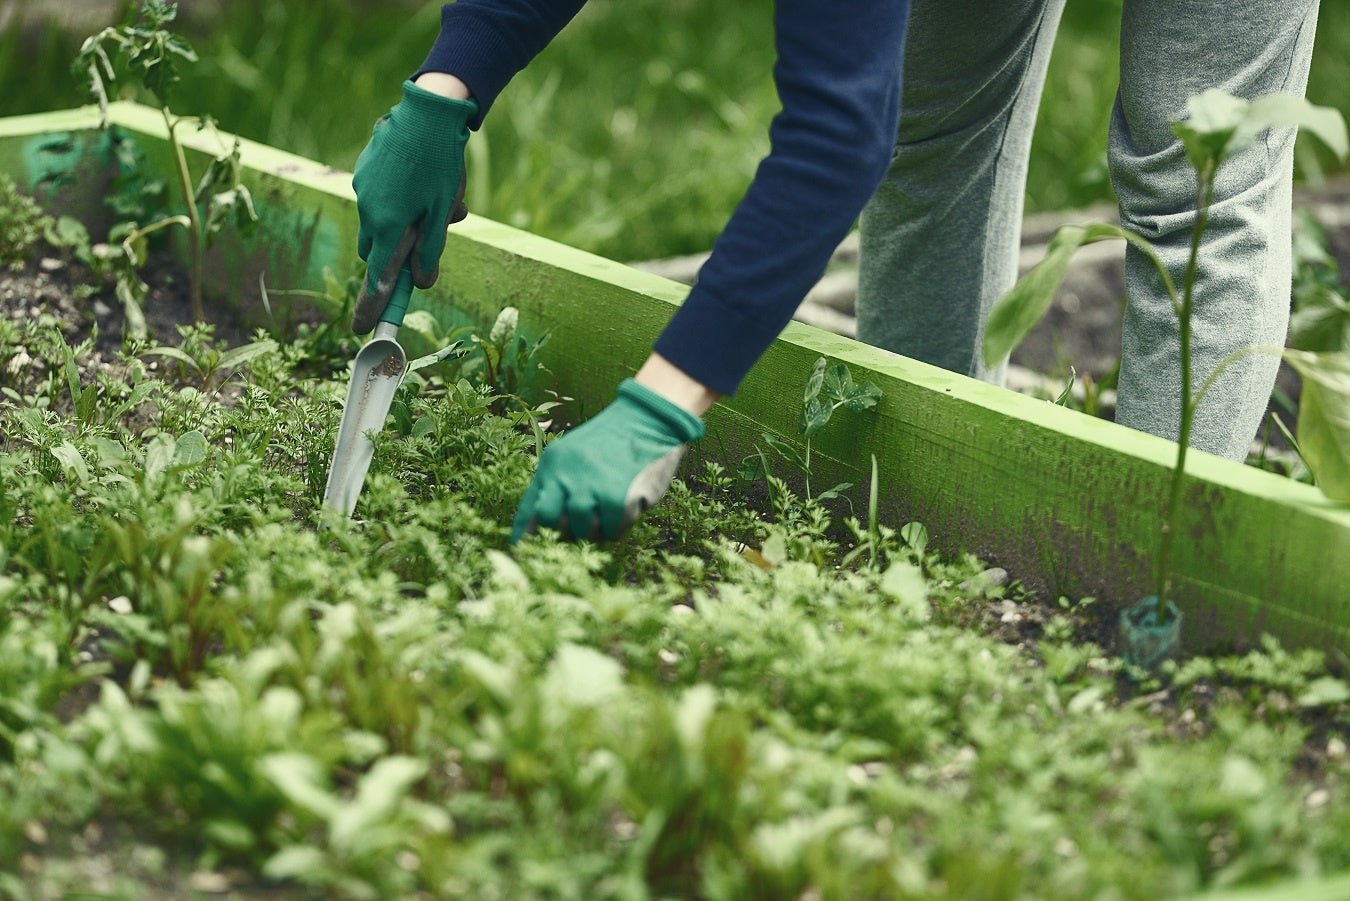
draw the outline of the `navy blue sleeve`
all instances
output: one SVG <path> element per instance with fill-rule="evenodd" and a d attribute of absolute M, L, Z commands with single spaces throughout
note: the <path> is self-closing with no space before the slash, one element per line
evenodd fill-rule
<path fill-rule="evenodd" d="M 892 158 L 899 108 L 902 52 L 909 0 L 778 0 L 775 13 L 777 54 L 774 74 L 782 108 L 771 127 L 771 150 L 714 247 L 689 296 L 658 339 L 653 349 L 693 378 L 722 394 L 732 394 L 747 372 L 787 324 L 882 179 Z"/>
<path fill-rule="evenodd" d="M 468 86 L 479 108 L 479 116 L 469 127 L 477 128 L 501 91 L 515 74 L 528 64 L 578 12 L 587 0 L 459 0 L 443 6 L 441 32 L 425 61 L 412 78 L 427 72 L 441 72 L 455 75 Z"/>
<path fill-rule="evenodd" d="M 756 360 L 783 329 L 880 182 L 892 157 L 899 107 L 902 52 L 910 0 L 776 0 L 774 17 L 777 58 L 773 73 L 782 108 L 770 127 L 771 149 L 718 240 L 695 285 L 656 342 L 654 350 L 689 375 L 722 394 L 732 394 Z M 585 0 L 460 0 L 443 8 L 441 34 L 421 70 L 453 73 L 468 85 L 480 107 L 480 119 L 507 83 L 573 18 Z"/>

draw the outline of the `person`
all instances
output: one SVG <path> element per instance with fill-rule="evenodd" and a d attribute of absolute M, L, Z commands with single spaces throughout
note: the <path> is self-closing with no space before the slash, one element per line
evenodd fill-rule
<path fill-rule="evenodd" d="M 732 394 L 755 361 L 780 333 L 881 181 L 890 162 L 898 120 L 901 67 L 909 0 L 856 0 L 832 5 L 825 16 L 818 0 L 776 0 L 773 17 L 776 60 L 773 73 L 782 108 L 770 126 L 771 149 L 718 238 L 697 282 L 657 339 L 647 360 L 600 413 L 545 448 L 513 522 L 513 541 L 536 527 L 551 527 L 577 538 L 613 538 L 666 492 L 685 447 L 703 435 L 702 416 L 720 396 Z M 576 15 L 585 0 L 459 0 L 443 7 L 440 33 L 422 65 L 404 85 L 401 101 L 378 122 L 353 174 L 360 222 L 357 248 L 368 273 L 354 311 L 353 328 L 359 333 L 374 328 L 405 265 L 419 288 L 435 283 L 448 223 L 464 216 L 464 147 L 509 81 Z"/>
<path fill-rule="evenodd" d="M 990 308 L 1016 281 L 1023 196 L 1036 110 L 1064 0 L 913 0 L 904 62 L 902 112 L 893 161 L 882 185 L 861 216 L 857 335 L 868 343 L 988 381 L 1002 382 L 1004 366 L 985 367 L 979 348 Z M 1108 161 L 1122 225 L 1153 242 L 1176 284 L 1182 284 L 1196 212 L 1196 177 L 1170 124 L 1185 117 L 1187 98 L 1212 87 L 1249 100 L 1273 92 L 1305 93 L 1318 11 L 1318 0 L 1123 0 L 1121 7 L 1120 78 L 1107 141 Z M 1291 193 L 1295 128 L 1274 129 L 1222 167 L 1199 264 L 1194 317 L 1194 389 L 1231 353 L 1250 345 L 1284 345 L 1291 295 Z M 1179 432 L 1179 344 L 1177 320 L 1152 264 L 1132 245 L 1126 252 L 1126 301 L 1116 419 L 1120 423 L 1174 440 Z M 1244 460 L 1274 386 L 1278 359 L 1259 354 L 1245 358 L 1218 379 L 1195 415 L 1192 446 L 1236 460 Z"/>
<path fill-rule="evenodd" d="M 686 299 L 656 341 L 651 356 L 603 411 L 546 448 L 515 518 L 513 540 L 539 525 L 558 528 L 575 537 L 612 538 L 665 493 L 685 446 L 703 435 L 701 417 L 720 396 L 731 394 L 819 277 L 834 249 L 861 213 L 862 253 L 858 305 L 860 339 L 878 346 L 990 381 L 1001 381 L 1002 366 L 984 367 L 980 354 L 981 330 L 993 303 L 1014 281 L 1031 128 L 1063 0 L 912 0 L 835 3 L 824 16 L 818 3 L 778 0 L 774 8 L 775 82 L 783 108 L 770 127 L 771 147 Z M 440 35 L 395 108 L 379 122 L 354 174 L 361 225 L 358 250 L 370 272 L 353 321 L 358 332 L 373 327 L 404 264 L 422 288 L 434 283 L 447 223 L 463 215 L 463 148 L 505 86 L 575 15 L 585 0 L 460 0 L 443 8 Z M 1249 99 L 1275 90 L 1304 91 L 1318 0 L 1176 0 L 1170 3 L 1122 0 L 1121 80 L 1107 150 L 1123 223 L 1153 240 L 1178 282 L 1195 213 L 1193 176 L 1169 124 L 1184 116 L 1186 98 L 1212 86 Z M 1251 343 L 1283 343 L 1290 283 L 1289 227 L 1293 130 L 1278 130 L 1222 170 L 1197 290 L 1196 384 L 1231 350 Z M 1178 339 L 1173 313 L 1145 261 L 1132 250 L 1127 257 L 1127 305 L 1117 419 L 1167 438 L 1178 435 Z M 1250 357 L 1220 378 L 1196 420 L 1193 444 L 1240 460 L 1259 423 L 1278 363 Z"/>

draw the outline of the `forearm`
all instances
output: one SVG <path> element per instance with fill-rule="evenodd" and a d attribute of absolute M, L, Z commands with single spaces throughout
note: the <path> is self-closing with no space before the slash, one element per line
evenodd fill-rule
<path fill-rule="evenodd" d="M 821 15 L 819 4 L 805 0 L 778 0 L 776 15 L 778 62 L 774 72 L 783 106 L 771 129 L 771 151 L 716 244 L 691 293 L 656 343 L 654 351 L 691 377 L 722 394 L 731 394 L 755 361 L 782 330 L 879 183 L 892 156 L 899 102 L 900 70 L 907 6 L 903 0 L 880 0 L 836 5 L 829 15 Z"/>

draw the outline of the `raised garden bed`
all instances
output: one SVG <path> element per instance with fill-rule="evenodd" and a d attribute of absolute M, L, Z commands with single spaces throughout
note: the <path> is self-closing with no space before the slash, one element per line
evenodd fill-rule
<path fill-rule="evenodd" d="M 823 435 L 816 446 L 822 481 L 866 483 L 871 454 L 880 461 L 880 506 L 889 521 L 921 520 L 943 549 L 973 552 L 1017 574 L 1026 584 L 1053 596 L 1096 596 L 1108 604 L 1127 603 L 1147 592 L 1159 512 L 1164 504 L 1173 449 L 1164 441 L 981 384 L 794 323 L 759 364 L 736 398 L 719 405 L 710 416 L 711 447 L 727 462 L 739 461 L 767 431 L 794 441 L 801 384 L 821 354 L 860 368 L 884 393 L 876 416 L 847 435 Z M 1194 649 L 1271 632 L 1290 642 L 1345 648 L 1350 634 L 1350 511 L 1305 485 L 1197 453 L 1189 466 L 1190 484 L 1175 562 L 1176 594 L 1191 620 L 1186 636 Z M 520 311 L 523 333 L 553 335 L 541 357 L 582 414 L 600 409 L 619 380 L 636 369 L 684 287 L 475 216 L 451 233 L 442 283 L 417 301 L 445 325 L 491 321 L 507 297 Z M 241 316 L 261 316 L 256 285 L 262 268 L 273 286 L 321 285 L 324 267 L 348 271 L 355 226 L 348 175 L 245 141 L 242 162 L 265 219 L 255 241 L 221 253 L 212 283 Z M 95 111 L 10 119 L 0 127 L 0 169 L 35 182 L 47 164 L 34 151 L 55 132 L 83 135 L 92 152 Z M 111 121 L 139 139 L 151 161 L 166 153 L 158 114 L 134 105 L 114 105 Z M 218 151 L 213 138 L 188 135 L 188 145 Z"/>
<path fill-rule="evenodd" d="M 1169 458 L 1164 444 L 795 327 L 736 401 L 718 414 L 689 478 L 623 543 L 607 553 L 541 538 L 504 553 L 509 516 L 524 486 L 535 439 L 471 386 L 414 381 L 400 396 L 355 525 L 318 512 L 350 345 L 318 342 L 312 329 L 228 372 L 203 373 L 160 354 L 121 359 L 105 333 L 109 369 L 65 375 L 60 346 L 89 334 L 65 269 L 36 263 L 9 285 L 26 306 L 6 325 L 48 364 L 10 374 L 0 474 L 5 563 L 0 580 L 0 860 L 15 861 L 0 891 L 180 896 L 188 891 L 427 897 L 809 896 L 1157 897 L 1347 868 L 1347 693 L 1337 659 L 1258 642 L 1257 624 L 1281 628 L 1287 640 L 1343 648 L 1345 597 L 1293 557 L 1342 573 L 1346 514 L 1273 476 L 1198 462 L 1195 545 L 1184 552 L 1192 593 L 1205 549 L 1225 594 L 1208 608 L 1222 630 L 1188 617 L 1199 644 L 1258 643 L 1253 654 L 1189 660 L 1136 683 L 1097 638 L 1111 594 L 1083 604 L 1086 584 L 1122 591 L 1119 539 L 1132 534 L 1145 561 L 1155 513 L 1137 497 L 1162 496 Z M 475 218 L 450 242 L 443 289 L 421 301 L 441 321 L 488 325 L 505 302 L 518 306 L 526 338 L 553 330 L 541 351 L 575 417 L 600 407 L 681 295 L 679 287 Z M 839 571 L 841 515 L 784 495 L 757 512 L 719 461 L 735 464 L 766 429 L 792 439 L 802 380 L 823 352 L 884 387 L 880 410 L 818 435 L 822 485 L 877 453 L 884 481 L 882 522 L 899 526 L 920 511 L 935 544 L 892 534 L 877 566 Z M 220 251 L 215 287 L 240 319 L 257 314 L 257 267 L 274 287 L 319 287 L 323 265 L 345 272 L 355 224 L 346 177 L 264 148 L 244 148 L 264 230 L 250 242 Z M 1258 574 L 1287 576 L 1314 604 L 1258 592 L 1221 527 L 1248 549 L 1276 513 L 1292 537 Z M 0 126 L 0 171 L 33 175 L 18 159 L 50 125 L 31 120 Z M 117 106 L 114 117 L 154 154 L 155 128 L 140 109 Z M 999 549 L 1018 586 L 959 550 Z M 1110 484 L 1114 493 L 1087 504 L 1076 492 Z M 94 116 L 75 112 L 58 127 L 85 130 Z"/>

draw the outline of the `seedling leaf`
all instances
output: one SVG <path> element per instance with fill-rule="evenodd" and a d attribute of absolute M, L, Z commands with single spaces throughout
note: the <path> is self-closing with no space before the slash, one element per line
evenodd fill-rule
<path fill-rule="evenodd" d="M 228 370 L 239 367 L 250 361 L 275 350 L 278 346 L 276 341 L 269 339 L 265 339 L 233 348 L 221 355 L 215 369 L 222 370 Z"/>
<path fill-rule="evenodd" d="M 830 404 L 818 397 L 814 397 L 807 401 L 803 409 L 801 429 L 804 436 L 810 437 L 827 425 L 833 413 L 833 408 Z"/>
<path fill-rule="evenodd" d="M 803 402 L 805 406 L 809 406 L 819 395 L 823 386 L 827 361 L 825 357 L 820 357 L 816 362 L 805 386 Z"/>
<path fill-rule="evenodd" d="M 452 357 L 459 358 L 468 354 L 469 350 L 462 350 L 463 340 L 458 340 L 430 354 L 418 358 L 409 364 L 408 371 L 413 372 L 429 366 L 434 365 Z"/>
<path fill-rule="evenodd" d="M 1303 378 L 1297 429 L 1299 446 L 1304 459 L 1324 494 L 1335 500 L 1350 502 L 1350 353 L 1314 353 L 1286 350 L 1283 357 Z"/>
<path fill-rule="evenodd" d="M 929 542 L 929 534 L 923 522 L 913 521 L 902 526 L 899 533 L 902 540 L 915 551 L 917 555 L 922 556 Z"/>
<path fill-rule="evenodd" d="M 1281 93 L 1262 97 L 1251 103 L 1246 115 L 1246 121 L 1258 129 L 1273 126 L 1297 126 L 1301 131 L 1310 133 L 1323 143 L 1339 159 L 1344 159 L 1350 151 L 1345 122 L 1340 112 L 1333 108 L 1316 105 L 1297 95 Z"/>
<path fill-rule="evenodd" d="M 875 407 L 882 397 L 881 389 L 872 382 L 866 382 L 855 386 L 848 396 L 844 399 L 844 405 L 849 411 L 858 412 Z"/>
<path fill-rule="evenodd" d="M 807 469 L 804 458 L 794 445 L 771 433 L 766 432 L 761 435 L 765 442 L 791 464 L 802 470 Z"/>
<path fill-rule="evenodd" d="M 997 303 L 990 316 L 983 342 L 983 355 L 986 365 L 994 366 L 1006 358 L 1048 311 L 1056 292 L 1066 273 L 1072 255 L 1084 244 L 1115 237 L 1129 238 L 1122 228 L 1105 224 L 1093 224 L 1085 226 L 1066 226 L 1059 229 L 1050 242 L 1046 256 Z"/>
<path fill-rule="evenodd" d="M 1309 683 L 1307 688 L 1298 700 L 1299 706 L 1308 707 L 1342 704 L 1350 700 L 1350 688 L 1345 681 L 1331 676 L 1324 676 Z"/>

